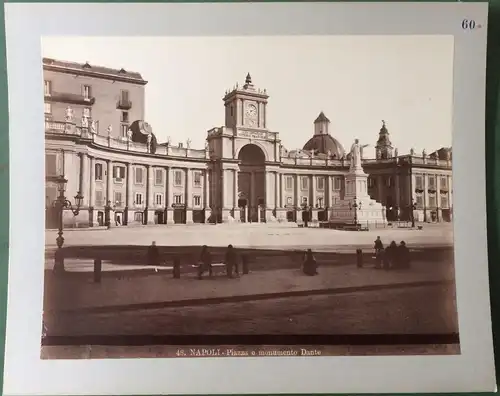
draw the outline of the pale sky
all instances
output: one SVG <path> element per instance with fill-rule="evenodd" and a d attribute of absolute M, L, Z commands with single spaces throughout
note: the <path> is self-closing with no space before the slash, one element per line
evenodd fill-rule
<path fill-rule="evenodd" d="M 448 36 L 253 36 L 249 37 L 56 37 L 44 38 L 42 42 L 42 55 L 48 57 L 140 72 L 147 81 L 146 92 L 145 121 L 149 122 L 161 143 L 170 136 L 174 144 L 191 139 L 193 148 L 203 148 L 207 130 L 224 124 L 224 108 L 222 100 L 226 90 L 238 83 L 242 86 L 248 71 L 256 88 L 266 89 L 270 97 L 267 109 L 267 125 L 270 130 L 279 132 L 282 143 L 289 150 L 301 148 L 314 133 L 313 122 L 322 110 L 330 120 L 330 134 L 336 138 L 348 149 L 356 137 L 361 143 L 375 145 L 382 120 L 386 121 L 393 145 L 398 148 L 400 154 L 407 153 L 413 147 L 418 154 L 425 147 L 428 153 L 442 147 L 451 145 L 452 125 L 453 38 Z"/>

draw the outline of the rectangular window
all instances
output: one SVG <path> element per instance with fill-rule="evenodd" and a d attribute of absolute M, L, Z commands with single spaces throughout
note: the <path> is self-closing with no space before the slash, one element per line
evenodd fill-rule
<path fill-rule="evenodd" d="M 103 179 L 103 168 L 102 164 L 98 163 L 96 163 L 95 166 L 95 180 L 98 181 L 102 181 Z"/>
<path fill-rule="evenodd" d="M 163 201 L 163 194 L 159 193 L 156 193 L 155 196 L 155 201 L 156 205 L 162 205 Z"/>
<path fill-rule="evenodd" d="M 44 113 L 47 114 L 52 114 L 52 103 L 45 102 L 44 105 Z"/>
<path fill-rule="evenodd" d="M 46 80 L 44 82 L 44 96 L 50 96 L 52 92 L 51 85 L 51 81 L 47 80 Z"/>
<path fill-rule="evenodd" d="M 178 170 L 177 169 L 174 173 L 174 185 L 177 186 L 182 186 L 182 171 Z"/>
<path fill-rule="evenodd" d="M 96 206 L 103 206 L 104 204 L 104 202 L 103 191 L 99 190 L 96 190 L 95 193 L 95 202 Z"/>
<path fill-rule="evenodd" d="M 323 208 L 324 201 L 323 197 L 319 197 L 318 199 L 317 197 L 317 204 L 318 208 Z"/>
<path fill-rule="evenodd" d="M 440 179 L 440 185 L 441 189 L 447 189 L 448 187 L 447 177 L 446 176 L 442 176 Z"/>
<path fill-rule="evenodd" d="M 123 90 L 122 89 L 120 98 L 122 103 L 127 103 L 129 100 L 129 91 L 127 90 Z"/>
<path fill-rule="evenodd" d="M 55 154 L 46 154 L 45 157 L 45 164 L 46 170 L 45 168 L 46 175 L 53 176 L 57 175 L 57 155 Z"/>
<path fill-rule="evenodd" d="M 138 184 L 143 184 L 143 169 L 141 168 L 135 168 L 135 183 Z"/>
<path fill-rule="evenodd" d="M 46 187 L 46 206 L 51 206 L 57 198 L 58 193 L 56 187 Z"/>
<path fill-rule="evenodd" d="M 303 177 L 301 177 L 301 189 L 303 190 L 307 190 L 308 188 L 308 182 L 309 180 L 307 176 Z"/>
<path fill-rule="evenodd" d="M 121 136 L 124 137 L 128 137 L 128 132 L 129 126 L 126 124 L 121 124 Z"/>
<path fill-rule="evenodd" d="M 85 107 L 83 110 L 83 117 L 87 118 L 91 118 L 91 109 L 89 107 Z"/>
<path fill-rule="evenodd" d="M 421 195 L 417 195 L 416 198 L 416 206 L 420 208 L 423 207 L 423 196 Z"/>
<path fill-rule="evenodd" d="M 113 178 L 115 181 L 116 182 L 122 182 L 125 177 L 125 167 L 121 166 L 114 166 L 113 169 Z"/>
<path fill-rule="evenodd" d="M 342 181 L 341 177 L 334 177 L 334 188 L 332 189 L 339 191 L 337 190 L 341 190 L 341 181 Z"/>
<path fill-rule="evenodd" d="M 179 194 L 175 195 L 174 196 L 174 204 L 182 204 L 182 195 L 177 195 Z"/>
<path fill-rule="evenodd" d="M 441 195 L 441 200 L 440 205 L 441 203 L 441 208 L 448 208 L 448 197 L 445 195 Z"/>
<path fill-rule="evenodd" d="M 142 193 L 136 193 L 135 196 L 135 201 L 134 203 L 138 205 L 141 205 L 143 202 L 143 197 Z"/>
<path fill-rule="evenodd" d="M 129 121 L 129 113 L 126 111 L 122 111 L 121 114 L 121 122 L 128 123 Z"/>
<path fill-rule="evenodd" d="M 431 189 L 435 189 L 436 187 L 436 183 L 435 176 L 428 176 L 428 184 L 429 184 L 428 188 Z"/>
<path fill-rule="evenodd" d="M 88 85 L 83 85 L 82 90 L 82 94 L 84 98 L 84 99 L 89 100 L 91 97 L 91 87 Z"/>
<path fill-rule="evenodd" d="M 324 180 L 325 182 L 324 176 L 323 178 L 322 176 L 317 178 L 317 189 L 320 190 L 324 190 Z"/>
<path fill-rule="evenodd" d="M 193 197 L 193 204 L 196 208 L 197 207 L 201 206 L 201 196 L 197 195 Z"/>
<path fill-rule="evenodd" d="M 161 169 L 155 169 L 155 185 L 163 185 L 163 170 Z"/>
<path fill-rule="evenodd" d="M 422 175 L 416 175 L 415 178 L 415 189 L 419 190 L 423 190 L 424 188 L 423 183 L 423 179 Z"/>
<path fill-rule="evenodd" d="M 307 205 L 308 201 L 308 198 L 306 197 L 302 197 L 302 204 L 303 204 Z"/>
<path fill-rule="evenodd" d="M 194 174 L 194 186 L 197 187 L 201 187 L 201 172 L 197 171 L 195 171 Z"/>
<path fill-rule="evenodd" d="M 429 206 L 432 207 L 436 207 L 437 203 L 436 200 L 436 196 L 434 194 L 430 194 L 429 197 Z"/>
<path fill-rule="evenodd" d="M 286 176 L 285 186 L 286 190 L 292 190 L 293 188 L 293 177 L 291 176 Z"/>
<path fill-rule="evenodd" d="M 115 192 L 115 198 L 114 196 L 115 201 L 114 203 L 117 207 L 121 207 L 123 203 L 122 198 L 122 193 L 120 192 Z"/>

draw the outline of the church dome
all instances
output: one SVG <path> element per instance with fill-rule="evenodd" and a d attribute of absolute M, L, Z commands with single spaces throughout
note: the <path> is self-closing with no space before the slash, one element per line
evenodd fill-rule
<path fill-rule="evenodd" d="M 330 152 L 332 157 L 339 159 L 345 155 L 345 151 L 342 145 L 334 138 L 328 134 L 316 134 L 304 145 L 303 150 L 314 151 L 315 154 L 327 154 Z"/>

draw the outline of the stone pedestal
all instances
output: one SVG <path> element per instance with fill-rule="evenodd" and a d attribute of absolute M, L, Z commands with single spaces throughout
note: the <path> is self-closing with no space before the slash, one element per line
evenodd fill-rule
<path fill-rule="evenodd" d="M 165 223 L 168 224 L 173 224 L 174 222 L 174 213 L 173 209 L 167 209 L 165 212 Z"/>
<path fill-rule="evenodd" d="M 193 210 L 191 209 L 186 209 L 186 224 L 193 224 Z"/>
<path fill-rule="evenodd" d="M 265 219 L 266 223 L 270 223 L 278 221 L 277 220 L 273 213 L 273 210 L 271 209 L 266 209 L 265 212 Z"/>
<path fill-rule="evenodd" d="M 147 225 L 151 225 L 155 224 L 155 211 L 150 209 L 147 209 Z"/>
<path fill-rule="evenodd" d="M 333 223 L 346 224 L 358 224 L 362 226 L 379 226 L 387 224 L 385 213 L 385 207 L 380 203 L 372 199 L 368 194 L 367 185 L 368 187 L 368 176 L 363 170 L 361 166 L 357 167 L 352 167 L 346 177 L 346 189 L 344 199 L 338 201 L 332 205 L 329 215 L 329 221 Z"/>
<path fill-rule="evenodd" d="M 222 222 L 225 223 L 234 223 L 235 221 L 234 217 L 233 216 L 233 210 L 228 208 L 224 208 L 223 210 L 222 208 Z"/>
<path fill-rule="evenodd" d="M 311 217 L 310 221 L 313 222 L 317 222 L 318 220 L 318 209 L 312 209 L 311 212 Z"/>

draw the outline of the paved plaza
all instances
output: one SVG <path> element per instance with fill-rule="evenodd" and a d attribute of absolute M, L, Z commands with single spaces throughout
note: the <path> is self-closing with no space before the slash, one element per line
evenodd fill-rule
<path fill-rule="evenodd" d="M 241 224 L 194 225 L 190 226 L 182 225 L 161 225 L 141 227 L 119 227 L 108 230 L 104 229 L 98 229 L 64 230 L 65 246 L 142 245 L 150 245 L 154 239 L 158 245 L 167 246 L 199 246 L 204 244 L 210 246 L 226 246 L 231 243 L 236 247 L 249 247 L 275 249 L 301 249 L 312 248 L 317 251 L 353 250 L 357 247 L 372 247 L 376 237 L 380 236 L 386 244 L 394 240 L 398 242 L 405 240 L 409 246 L 417 247 L 434 246 L 453 246 L 453 225 L 448 222 L 438 224 L 423 224 L 423 230 L 403 228 L 384 228 L 361 232 L 314 228 L 305 228 L 293 227 L 288 225 L 258 224 L 251 225 Z M 54 249 L 57 236 L 57 231 L 46 231 L 46 247 Z"/>

